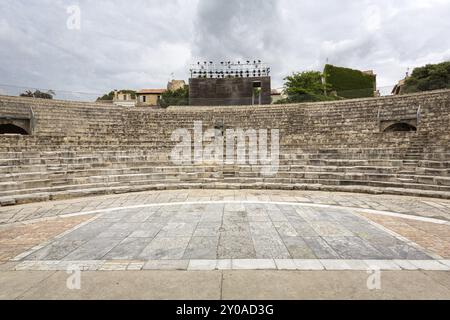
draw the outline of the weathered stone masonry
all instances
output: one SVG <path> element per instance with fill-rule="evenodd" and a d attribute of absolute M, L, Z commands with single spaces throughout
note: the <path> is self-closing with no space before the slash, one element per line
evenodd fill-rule
<path fill-rule="evenodd" d="M 33 134 L 28 136 L 0 135 L 0 203 L 4 205 L 25 202 L 96 194 L 170 188 L 262 188 L 339 190 L 436 196 L 450 198 L 450 89 L 413 95 L 304 104 L 268 106 L 204 107 L 172 107 L 166 110 L 124 109 L 107 107 L 100 104 L 56 101 L 0 96 L 0 117 L 29 114 L 33 110 Z M 173 144 L 169 139 L 174 129 L 181 128 L 192 129 L 194 121 L 202 121 L 205 128 L 279 129 L 281 154 L 279 173 L 273 177 L 263 177 L 256 167 L 216 165 L 174 166 L 168 156 Z M 394 123 L 406 123 L 417 128 L 416 132 L 382 132 Z"/>

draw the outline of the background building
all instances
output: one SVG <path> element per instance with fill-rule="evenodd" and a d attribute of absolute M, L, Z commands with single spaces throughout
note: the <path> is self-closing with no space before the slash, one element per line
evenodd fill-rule
<path fill-rule="evenodd" d="M 113 104 L 114 104 L 118 106 L 129 107 L 134 107 L 136 104 L 136 94 L 134 91 L 128 90 L 122 90 L 120 91 L 116 90 L 114 91 Z"/>
<path fill-rule="evenodd" d="M 162 94 L 168 90 L 164 89 L 142 89 L 136 93 L 137 99 L 137 106 L 158 106 Z"/>
<path fill-rule="evenodd" d="M 189 80 L 189 105 L 248 105 L 271 104 L 271 79 L 269 75 L 271 69 L 259 61 L 247 62 L 242 63 L 238 61 L 237 63 L 225 62 L 221 62 L 217 65 L 212 62 L 199 62 L 191 68 L 191 77 Z"/>

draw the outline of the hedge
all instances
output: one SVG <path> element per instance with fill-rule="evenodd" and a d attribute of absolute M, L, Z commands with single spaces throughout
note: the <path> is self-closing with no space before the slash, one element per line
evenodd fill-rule
<path fill-rule="evenodd" d="M 339 67 L 327 64 L 324 69 L 324 74 L 326 78 L 326 82 L 331 86 L 332 91 L 336 91 L 338 96 L 346 98 L 355 98 L 374 97 L 374 90 L 376 83 L 376 76 L 374 75 L 366 74 L 360 71 L 347 68 Z"/>

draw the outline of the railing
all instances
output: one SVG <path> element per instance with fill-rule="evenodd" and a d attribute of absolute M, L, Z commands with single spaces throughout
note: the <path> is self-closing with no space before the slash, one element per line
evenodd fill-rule
<path fill-rule="evenodd" d="M 418 128 L 420 122 L 421 114 L 421 106 L 419 103 L 419 107 L 418 107 L 416 115 L 417 127 Z"/>
<path fill-rule="evenodd" d="M 30 108 L 30 134 L 32 135 L 34 132 L 36 124 L 36 119 L 34 111 L 32 107 L 33 106 L 28 107 Z"/>

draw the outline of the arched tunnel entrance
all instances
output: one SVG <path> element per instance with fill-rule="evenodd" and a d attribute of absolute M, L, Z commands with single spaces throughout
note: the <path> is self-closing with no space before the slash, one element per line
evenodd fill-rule
<path fill-rule="evenodd" d="M 0 124 L 0 134 L 11 134 L 28 135 L 29 133 L 24 129 L 16 125 L 9 123 L 5 123 L 7 124 Z"/>

